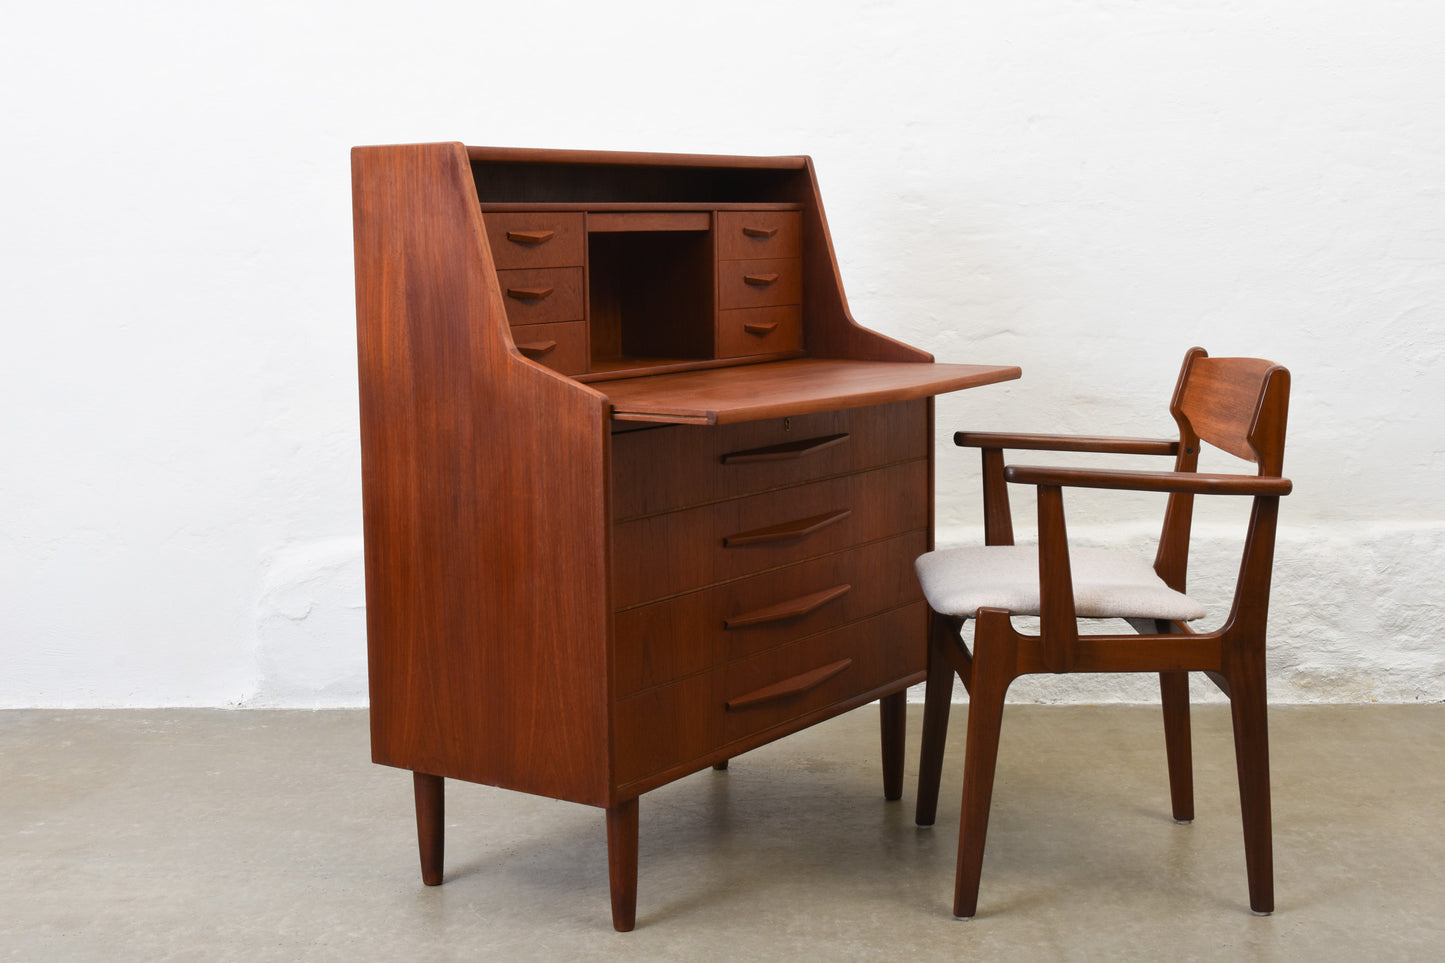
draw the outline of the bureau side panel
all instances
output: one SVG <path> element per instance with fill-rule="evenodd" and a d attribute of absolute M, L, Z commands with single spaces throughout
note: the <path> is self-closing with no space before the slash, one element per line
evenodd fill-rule
<path fill-rule="evenodd" d="M 597 805 L 607 803 L 606 407 L 601 395 L 522 359 L 511 345 L 464 147 L 446 144 L 354 150 L 353 171 L 368 641 L 373 758 L 378 763 Z"/>

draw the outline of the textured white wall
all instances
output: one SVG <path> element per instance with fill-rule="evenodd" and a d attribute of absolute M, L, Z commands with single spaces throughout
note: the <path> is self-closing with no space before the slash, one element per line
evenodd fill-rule
<path fill-rule="evenodd" d="M 946 442 L 955 426 L 1161 434 L 1171 427 L 1162 407 L 1186 346 L 1273 357 L 1295 372 L 1289 469 L 1298 490 L 1285 504 L 1274 621 L 1276 700 L 1445 699 L 1439 587 L 1445 572 L 1439 366 L 1445 335 L 1445 12 L 1434 0 L 1264 0 L 1210 3 L 1061 0 L 685 4 L 666 2 L 264 3 L 29 4 L 8 10 L 0 50 L 4 350 L 0 362 L 0 705 L 358 705 L 365 696 L 348 154 L 352 144 L 458 139 L 477 144 L 815 155 L 854 314 L 947 360 L 1020 363 L 1025 380 L 940 401 L 939 542 L 977 538 L 976 465 Z M 1233 561 L 1217 561 L 1239 520 L 1231 505 L 1205 520 L 1199 587 L 1221 593 Z M 1152 698 L 1148 682 L 1065 689 L 1048 679 L 1018 687 L 1019 698 Z M 1103 540 L 1110 502 L 1080 495 L 1069 507 L 1079 540 Z M 1135 543 L 1148 541 L 1158 504 L 1122 502 Z"/>

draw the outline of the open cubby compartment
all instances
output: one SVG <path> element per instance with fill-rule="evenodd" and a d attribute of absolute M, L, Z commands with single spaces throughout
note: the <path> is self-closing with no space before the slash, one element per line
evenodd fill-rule
<path fill-rule="evenodd" d="M 591 371 L 598 372 L 714 358 L 715 278 L 712 231 L 704 230 L 627 231 L 588 233 L 588 300 Z"/>

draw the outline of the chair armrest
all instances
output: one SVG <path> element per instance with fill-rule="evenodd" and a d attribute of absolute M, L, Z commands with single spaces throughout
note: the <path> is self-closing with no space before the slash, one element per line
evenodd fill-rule
<path fill-rule="evenodd" d="M 1012 483 L 1052 486 L 1161 492 L 1253 496 L 1281 496 L 1291 493 L 1292 483 L 1289 478 L 1189 472 L 1163 472 L 1083 469 L 1037 466 L 1008 466 L 1004 472 L 1005 479 Z"/>
<path fill-rule="evenodd" d="M 1177 455 L 1179 443 L 1175 440 L 1073 435 L 959 431 L 954 434 L 954 443 L 960 447 L 970 447 L 1046 451 L 1069 451 L 1122 454 L 1163 455 Z"/>

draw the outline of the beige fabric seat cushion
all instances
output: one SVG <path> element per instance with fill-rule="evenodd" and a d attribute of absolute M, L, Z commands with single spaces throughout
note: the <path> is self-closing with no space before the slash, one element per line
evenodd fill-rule
<path fill-rule="evenodd" d="M 1034 546 L 987 546 L 940 550 L 921 555 L 915 566 L 929 606 L 941 614 L 972 618 L 980 607 L 1001 608 L 1018 615 L 1038 615 L 1040 606 L 1038 552 Z M 1206 612 L 1198 602 L 1168 587 L 1149 564 L 1125 553 L 1096 549 L 1070 548 L 1070 563 L 1077 616 L 1091 618 L 1152 618 L 1184 621 L 1201 618 Z"/>

